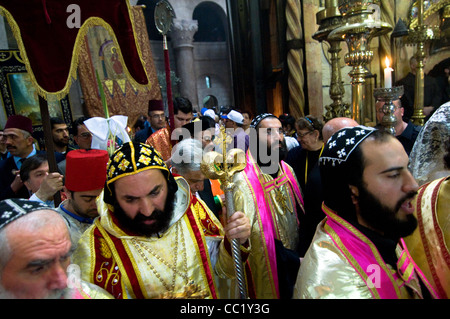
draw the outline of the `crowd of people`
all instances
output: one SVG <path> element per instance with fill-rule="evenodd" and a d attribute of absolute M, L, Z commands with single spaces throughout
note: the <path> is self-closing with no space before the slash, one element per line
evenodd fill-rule
<path fill-rule="evenodd" d="M 103 298 L 107 299 L 162 298 L 239 298 L 239 288 L 251 299 L 333 298 L 382 298 L 391 299 L 450 298 L 448 211 L 450 184 L 450 101 L 433 110 L 423 127 L 415 126 L 403 117 L 405 111 L 400 100 L 395 101 L 396 134 L 392 135 L 380 125 L 373 127 L 362 126 L 350 118 L 335 118 L 325 123 L 319 118 L 309 115 L 296 119 L 288 114 L 276 115 L 268 113 L 254 115 L 249 111 L 230 106 L 217 109 L 204 108 L 197 114 L 187 98 L 178 97 L 173 100 L 174 125 L 169 127 L 163 100 L 149 100 L 147 113 L 142 115 L 133 126 L 130 142 L 119 143 L 114 151 L 90 148 L 93 136 L 84 123 L 88 118 L 82 117 L 69 124 L 56 118 L 50 120 L 58 172 L 50 172 L 47 152 L 36 148 L 31 120 L 21 114 L 8 117 L 0 141 L 0 298 Z M 219 157 L 212 163 L 218 174 L 224 170 L 223 160 L 231 149 L 237 149 L 245 160 L 241 170 L 232 170 L 238 161 L 238 155 L 231 163 L 233 191 L 227 191 L 225 180 L 209 179 L 203 165 L 206 153 Z M 383 102 L 376 102 L 377 121 L 381 124 Z M 244 276 L 240 278 L 236 268 L 241 268 Z"/>

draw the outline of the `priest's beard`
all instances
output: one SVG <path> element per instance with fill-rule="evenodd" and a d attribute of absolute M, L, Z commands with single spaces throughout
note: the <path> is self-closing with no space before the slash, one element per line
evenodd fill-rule
<path fill-rule="evenodd" d="M 54 141 L 54 144 L 57 146 L 62 148 L 68 146 L 69 143 L 65 141 L 61 140 L 57 140 L 59 141 Z"/>
<path fill-rule="evenodd" d="M 279 157 L 279 162 L 284 161 L 282 160 L 286 159 L 288 151 L 286 143 L 287 142 L 283 139 L 280 143 L 280 147 L 281 148 L 277 149 Z"/>
<path fill-rule="evenodd" d="M 148 217 L 140 213 L 139 213 L 133 218 L 131 218 L 126 214 L 117 201 L 114 202 L 114 215 L 122 227 L 138 235 L 148 237 L 166 231 L 173 216 L 175 192 L 170 188 L 169 188 L 165 204 L 164 210 L 155 209 L 152 214 Z M 149 225 L 143 222 L 150 220 L 155 220 L 155 222 Z"/>
<path fill-rule="evenodd" d="M 285 140 L 283 138 L 276 146 L 272 145 L 268 145 L 267 144 L 265 148 L 263 143 L 257 143 L 257 162 L 263 173 L 271 175 L 276 175 L 278 172 L 279 163 L 287 157 L 288 152 Z"/>
<path fill-rule="evenodd" d="M 383 204 L 371 193 L 367 190 L 365 186 L 359 187 L 359 194 L 358 198 L 359 200 L 360 216 L 374 229 L 382 232 L 385 237 L 397 240 L 400 238 L 410 235 L 417 227 L 417 220 L 415 216 L 411 214 L 406 216 L 406 220 L 400 220 L 397 215 L 404 201 L 414 197 L 418 192 L 410 192 L 398 201 L 394 209 L 389 208 Z"/>

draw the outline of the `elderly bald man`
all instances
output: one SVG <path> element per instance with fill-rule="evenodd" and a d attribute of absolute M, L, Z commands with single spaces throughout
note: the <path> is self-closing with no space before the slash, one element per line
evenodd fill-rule
<path fill-rule="evenodd" d="M 350 118 L 344 117 L 338 117 L 332 119 L 325 123 L 322 129 L 322 133 L 324 142 L 325 144 L 331 136 L 336 132 L 341 129 L 347 127 L 354 127 L 358 125 L 359 125 L 356 121 Z"/>

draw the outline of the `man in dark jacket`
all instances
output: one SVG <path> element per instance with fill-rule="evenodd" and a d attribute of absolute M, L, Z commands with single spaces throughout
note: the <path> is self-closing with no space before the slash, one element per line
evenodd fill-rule
<path fill-rule="evenodd" d="M 34 155 L 37 153 L 32 135 L 33 132 L 31 119 L 21 115 L 11 115 L 8 119 L 4 129 L 3 138 L 7 149 L 11 155 L 10 157 L 0 162 L 0 200 L 8 198 L 29 198 L 29 194 L 27 189 L 21 180 L 19 172 L 22 164 L 25 159 Z"/>
<path fill-rule="evenodd" d="M 403 119 L 407 124 L 412 117 L 414 110 L 415 79 L 416 75 L 417 59 L 413 56 L 410 60 L 410 67 L 411 71 L 402 79 L 396 82 L 395 86 L 399 86 L 403 85 L 404 89 L 404 93 L 401 100 L 404 110 Z M 435 110 L 441 105 L 442 93 L 438 83 L 434 77 L 424 74 L 424 92 L 423 111 L 427 120 Z"/>

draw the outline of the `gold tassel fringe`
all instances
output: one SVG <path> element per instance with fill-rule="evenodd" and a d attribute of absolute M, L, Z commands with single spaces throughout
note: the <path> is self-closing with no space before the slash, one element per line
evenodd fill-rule
<path fill-rule="evenodd" d="M 54 92 L 50 92 L 43 89 L 36 79 L 28 58 L 24 43 L 23 43 L 20 29 L 17 23 L 11 13 L 0 5 L 0 15 L 4 16 L 8 22 L 12 30 L 14 36 L 18 44 L 22 59 L 21 59 L 25 65 L 31 80 L 38 94 L 47 100 L 52 100 L 56 97 L 57 100 L 61 100 L 69 93 L 71 85 L 77 78 L 77 72 L 81 48 L 85 40 L 84 38 L 92 27 L 101 26 L 107 30 L 117 48 L 120 61 L 124 67 L 125 75 L 135 89 L 149 90 L 151 85 L 150 83 L 149 76 L 145 67 L 140 46 L 137 40 L 135 42 L 139 58 L 149 83 L 147 85 L 143 85 L 137 82 L 131 75 L 124 61 L 122 53 L 115 34 L 111 26 L 101 18 L 97 17 L 90 17 L 85 21 L 79 30 L 74 45 L 69 73 L 64 86 L 61 90 Z M 127 0 L 128 11 L 132 27 L 134 38 L 137 39 L 134 26 L 135 24 L 134 18 L 130 11 L 130 5 Z"/>

